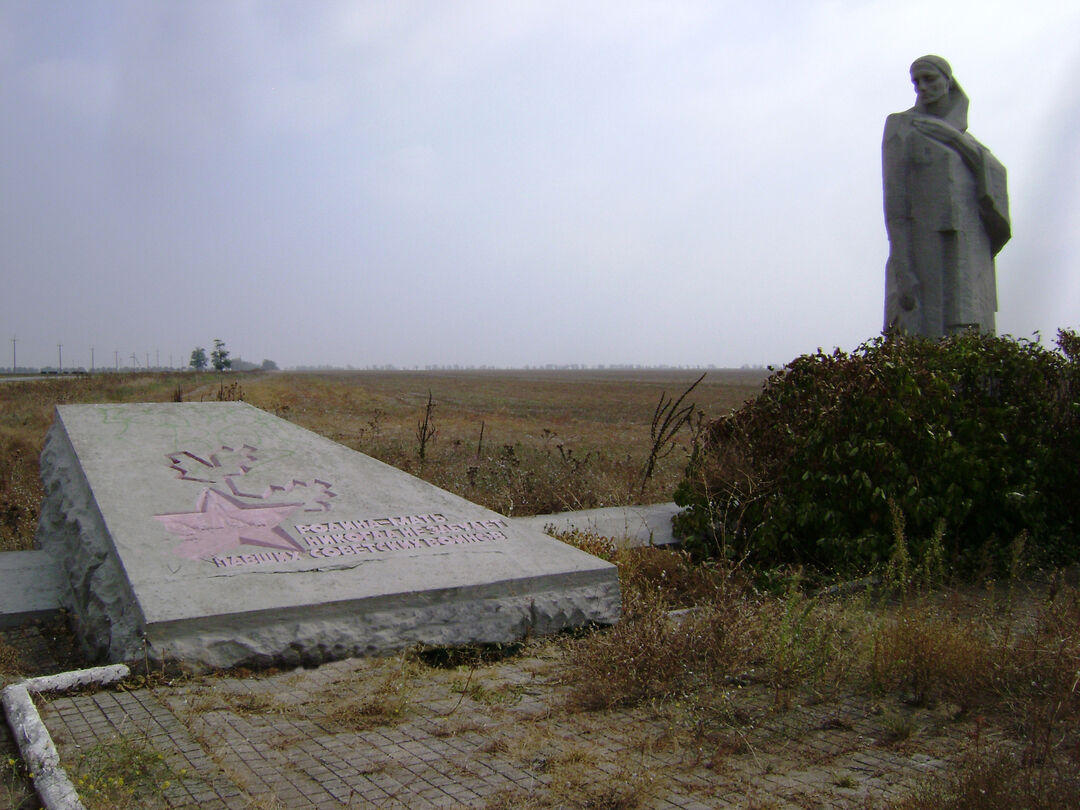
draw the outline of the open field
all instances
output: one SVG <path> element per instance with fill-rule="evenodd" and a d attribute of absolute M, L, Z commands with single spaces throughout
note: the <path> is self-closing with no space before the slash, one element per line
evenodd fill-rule
<path fill-rule="evenodd" d="M 618 626 L 494 649 L 414 650 L 389 658 L 341 662 L 311 670 L 227 673 L 198 678 L 143 669 L 119 689 L 49 698 L 41 711 L 91 807 L 327 807 L 634 808 L 1054 808 L 1080 805 L 1080 598 L 1074 572 L 1025 572 L 1021 554 L 1007 582 L 951 583 L 926 561 L 905 559 L 881 585 L 808 594 L 796 571 L 750 572 L 735 567 L 699 567 L 675 551 L 615 549 L 602 538 L 576 534 L 563 538 L 618 564 L 626 614 Z M 16 512 L 8 542 L 23 548 L 29 537 L 21 521 L 35 508 L 36 450 L 56 402 L 239 398 L 512 514 L 668 498 L 685 462 L 689 429 L 642 490 L 653 411 L 662 392 L 678 395 L 697 375 L 671 372 L 366 373 L 293 375 L 172 377 L 53 381 L 0 389 L 8 505 Z M 0 634 L 0 680 L 80 665 L 62 628 L 35 626 Z M 689 398 L 710 418 L 755 394 L 762 374 L 713 372 Z M 27 786 L 5 737 L 0 749 L 0 810 L 20 804 Z M 417 433 L 431 391 L 435 437 L 420 460 Z"/>
<path fill-rule="evenodd" d="M 0 384 L 0 551 L 31 547 L 41 495 L 37 461 L 56 403 L 78 403 L 240 399 L 507 515 L 519 516 L 604 506 L 668 501 L 686 462 L 690 430 L 683 430 L 673 451 L 660 461 L 644 489 L 641 477 L 651 448 L 650 425 L 661 394 L 678 397 L 701 373 L 684 371 L 505 371 L 419 372 L 368 372 L 204 374 L 115 374 Z M 711 371 L 688 399 L 708 420 L 727 412 L 758 392 L 765 376 L 762 371 Z M 429 423 L 435 432 L 420 460 L 417 432 L 431 394 L 434 406 Z"/>

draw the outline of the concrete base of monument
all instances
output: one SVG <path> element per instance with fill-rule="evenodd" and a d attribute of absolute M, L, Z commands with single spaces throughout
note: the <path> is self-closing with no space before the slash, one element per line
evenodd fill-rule
<path fill-rule="evenodd" d="M 0 630 L 15 627 L 37 619 L 50 620 L 58 617 L 60 609 L 61 580 L 59 570 L 52 556 L 45 552 L 37 551 L 14 551 L 0 553 Z"/>
<path fill-rule="evenodd" d="M 674 502 L 653 505 L 608 507 L 553 514 L 514 518 L 515 522 L 528 527 L 556 532 L 581 531 L 612 539 L 627 546 L 669 546 L 678 545 L 680 541 L 674 536 L 672 520 L 681 510 Z"/>
<path fill-rule="evenodd" d="M 308 664 L 359 654 L 386 652 L 418 643 L 442 645 L 505 642 L 589 623 L 613 623 L 621 612 L 617 573 L 612 565 L 382 463 L 245 404 L 228 402 L 59 406 L 43 452 L 41 470 L 46 493 L 36 540 L 60 565 L 61 598 L 89 660 L 175 662 L 195 670 L 243 665 Z"/>

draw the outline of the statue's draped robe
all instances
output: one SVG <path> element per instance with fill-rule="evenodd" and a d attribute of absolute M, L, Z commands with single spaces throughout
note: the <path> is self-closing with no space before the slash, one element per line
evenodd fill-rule
<path fill-rule="evenodd" d="M 908 228 L 890 229 L 890 238 L 903 243 L 891 245 L 891 257 L 899 256 L 907 261 L 889 261 L 886 274 L 885 328 L 898 328 L 910 334 L 938 337 L 972 328 L 994 334 L 997 303 L 994 257 L 1009 238 L 1008 206 L 1005 169 L 986 148 L 971 139 L 981 158 L 981 166 L 969 167 L 955 149 L 916 130 L 911 122 L 921 115 L 913 110 L 888 116 L 882 143 L 885 222 L 907 222 Z M 915 307 L 906 310 L 900 302 L 905 295 Z"/>

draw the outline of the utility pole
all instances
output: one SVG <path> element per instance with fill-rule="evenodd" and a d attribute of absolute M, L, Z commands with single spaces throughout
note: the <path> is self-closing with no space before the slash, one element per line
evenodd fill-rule
<path fill-rule="evenodd" d="M 94 357 L 95 347 L 91 345 L 90 349 L 91 353 L 91 375 L 94 371 Z"/>
<path fill-rule="evenodd" d="M 115 369 L 117 373 L 119 371 L 118 350 L 119 349 L 114 349 L 114 353 Z"/>
<path fill-rule="evenodd" d="M 16 373 L 17 368 L 16 355 L 16 351 L 17 335 L 12 337 L 13 354 L 12 373 Z"/>
<path fill-rule="evenodd" d="M 145 354 L 146 362 L 146 369 L 148 370 L 150 369 L 149 358 L 149 354 L 148 350 Z"/>
<path fill-rule="evenodd" d="M 63 370 L 62 361 L 62 344 L 58 344 L 58 366 L 59 364 L 58 372 L 62 374 L 62 368 Z"/>

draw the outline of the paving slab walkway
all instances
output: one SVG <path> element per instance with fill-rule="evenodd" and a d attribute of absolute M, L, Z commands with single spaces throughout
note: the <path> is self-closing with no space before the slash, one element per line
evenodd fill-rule
<path fill-rule="evenodd" d="M 567 709 L 556 642 L 535 642 L 519 655 L 492 664 L 443 670 L 425 665 L 414 656 L 340 661 L 309 670 L 207 677 L 141 687 L 47 698 L 40 711 L 77 785 L 80 759 L 96 745 L 122 739 L 139 748 L 160 753 L 171 772 L 169 783 L 143 804 L 170 808 L 515 807 L 613 806 L 632 797 L 651 808 L 741 808 L 874 807 L 899 796 L 948 765 L 971 737 L 971 725 L 902 706 L 887 710 L 857 697 L 778 709 L 774 694 L 762 685 L 732 687 L 724 697 L 732 716 L 682 716 L 680 704 L 600 712 Z M 911 734 L 896 740 L 897 711 Z"/>

